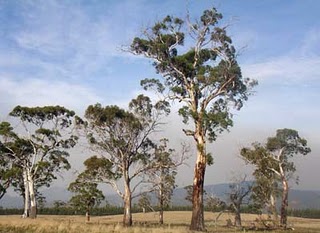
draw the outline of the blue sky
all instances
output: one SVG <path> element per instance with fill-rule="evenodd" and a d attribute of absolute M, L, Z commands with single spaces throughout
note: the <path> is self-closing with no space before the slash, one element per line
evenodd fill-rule
<path fill-rule="evenodd" d="M 150 61 L 136 57 L 122 51 L 121 46 L 129 45 L 134 36 L 140 36 L 142 29 L 169 14 L 184 18 L 188 8 L 193 19 L 200 16 L 203 10 L 215 6 L 225 16 L 222 24 L 229 25 L 229 33 L 240 53 L 239 60 L 244 76 L 256 79 L 260 82 L 255 95 L 251 97 L 242 110 L 235 115 L 235 126 L 229 134 L 223 134 L 217 142 L 209 147 L 215 157 L 215 165 L 208 169 L 206 183 L 218 183 L 228 181 L 233 171 L 237 172 L 243 168 L 236 155 L 240 147 L 256 140 L 262 141 L 267 137 L 273 135 L 276 129 L 285 127 L 297 129 L 308 140 L 313 152 L 308 157 L 297 160 L 302 188 L 320 189 L 319 183 L 314 175 L 318 171 L 320 146 L 318 145 L 320 129 L 318 121 L 320 114 L 320 22 L 318 13 L 320 9 L 320 1 L 306 0 L 234 0 L 206 1 L 164 0 L 160 1 L 140 0 L 117 1 L 113 0 L 65 0 L 32 1 L 28 0 L 0 0 L 0 120 L 7 119 L 7 113 L 17 104 L 30 106 L 58 104 L 71 108 L 81 113 L 90 104 L 98 102 L 105 104 L 117 104 L 123 106 L 140 91 L 139 80 L 148 77 L 156 77 Z M 168 126 L 168 132 L 178 132 L 177 125 L 179 118 L 172 116 L 171 122 L 175 127 Z M 180 185 L 188 185 L 191 181 L 191 176 L 186 178 L 180 177 Z M 180 134 L 172 137 L 173 142 L 183 141 L 184 136 Z M 189 168 L 183 168 L 191 170 L 194 166 L 191 160 Z"/>

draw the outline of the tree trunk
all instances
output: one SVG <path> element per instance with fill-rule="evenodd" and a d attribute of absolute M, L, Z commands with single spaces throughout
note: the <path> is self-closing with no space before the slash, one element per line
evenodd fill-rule
<path fill-rule="evenodd" d="M 90 214 L 89 209 L 87 209 L 86 214 L 86 222 L 90 222 Z"/>
<path fill-rule="evenodd" d="M 275 225 L 278 225 L 279 223 L 278 213 L 277 211 L 275 199 L 274 194 L 271 194 L 270 197 L 270 209 L 272 216 L 273 221 Z"/>
<path fill-rule="evenodd" d="M 124 211 L 123 222 L 123 226 L 127 227 L 132 226 L 132 221 L 131 204 L 132 200 L 131 195 L 130 183 L 128 178 L 126 178 L 125 183 L 125 189 L 124 206 Z"/>
<path fill-rule="evenodd" d="M 31 175 L 29 170 L 27 170 L 28 179 L 29 185 L 30 201 L 30 218 L 35 219 L 37 217 L 37 213 L 36 198 L 35 194 L 34 185 L 33 177 Z"/>
<path fill-rule="evenodd" d="M 237 227 L 241 227 L 242 226 L 241 219 L 241 213 L 240 208 L 236 208 L 235 211 L 235 226 Z"/>
<path fill-rule="evenodd" d="M 163 225 L 164 222 L 163 217 L 163 210 L 162 207 L 159 211 L 159 224 Z"/>
<path fill-rule="evenodd" d="M 162 182 L 161 182 L 160 186 L 159 195 L 160 199 L 159 200 L 159 224 L 161 224 L 162 226 L 163 222 L 163 204 L 164 206 L 163 199 L 164 199 L 163 194 L 164 196 L 163 192 L 164 186 Z"/>
<path fill-rule="evenodd" d="M 201 231 L 205 231 L 204 218 L 203 197 L 204 189 L 203 191 L 206 165 L 206 159 L 205 142 L 204 137 L 199 134 L 197 135 L 200 135 L 195 138 L 197 143 L 197 159 L 194 171 L 193 191 L 193 195 L 192 199 L 193 203 L 192 216 L 190 228 L 190 230 Z"/>
<path fill-rule="evenodd" d="M 29 191 L 29 186 L 28 181 L 27 170 L 25 169 L 23 169 L 23 174 L 24 190 L 24 212 L 22 216 L 22 218 L 26 218 L 29 217 L 29 210 L 30 212 L 29 205 L 30 203 L 29 194 L 30 196 Z"/>
<path fill-rule="evenodd" d="M 287 226 L 287 216 L 288 198 L 288 184 L 286 179 L 284 177 L 282 181 L 283 186 L 282 199 L 281 208 L 281 212 L 280 223 L 282 227 L 286 228 Z"/>

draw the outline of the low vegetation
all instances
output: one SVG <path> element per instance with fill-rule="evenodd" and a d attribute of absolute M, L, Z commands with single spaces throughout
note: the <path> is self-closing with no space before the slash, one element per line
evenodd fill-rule
<path fill-rule="evenodd" d="M 172 232 L 176 233 L 181 232 L 193 232 L 188 229 L 189 220 L 191 216 L 191 211 L 176 211 L 174 212 L 165 212 L 166 222 L 164 225 L 160 226 L 158 222 L 158 217 L 157 213 L 137 213 L 133 214 L 133 227 L 129 228 L 124 228 L 122 225 L 122 215 L 102 216 L 92 218 L 90 223 L 85 223 L 85 216 L 73 216 L 39 215 L 37 219 L 25 219 L 21 220 L 19 215 L 4 216 L 0 216 L 0 232 L 13 233 L 21 232 L 36 233 L 52 233 L 63 232 L 68 233 L 91 232 L 99 233 L 108 232 L 150 232 L 154 233 L 159 232 Z M 238 229 L 228 226 L 228 222 L 233 218 L 233 215 L 226 213 L 221 216 L 217 222 L 215 222 L 218 213 L 205 212 L 205 220 L 208 232 L 222 232 L 226 233 L 231 232 L 248 232 L 245 229 L 251 229 L 250 232 L 264 232 L 263 225 L 257 221 L 260 217 L 262 220 L 266 216 L 257 217 L 257 215 L 249 214 L 243 214 L 243 223 L 244 229 Z M 309 232 L 307 233 L 319 232 L 320 224 L 320 219 L 306 219 L 293 217 L 289 217 L 289 225 L 297 232 Z M 278 230 L 276 231 L 268 231 L 271 232 L 286 232 Z"/>

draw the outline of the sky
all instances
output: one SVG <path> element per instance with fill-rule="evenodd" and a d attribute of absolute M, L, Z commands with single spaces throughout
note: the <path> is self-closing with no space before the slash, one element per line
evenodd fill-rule
<path fill-rule="evenodd" d="M 215 163 L 206 170 L 206 185 L 227 182 L 238 174 L 251 171 L 239 158 L 239 149 L 256 141 L 263 142 L 280 128 L 292 128 L 298 130 L 301 136 L 306 138 L 312 151 L 308 156 L 296 159 L 301 189 L 320 189 L 318 178 L 320 159 L 319 154 L 320 125 L 318 121 L 320 114 L 320 24 L 319 16 L 320 1 L 306 0 L 216 0 L 212 1 L 200 0 L 160 0 L 122 0 L 45 0 L 0 0 L 0 120 L 8 120 L 8 113 L 17 105 L 32 106 L 61 105 L 74 110 L 81 115 L 89 104 L 100 103 L 104 105 L 115 104 L 123 107 L 142 90 L 138 82 L 144 78 L 158 77 L 150 61 L 123 51 L 123 46 L 128 46 L 134 37 L 142 35 L 142 30 L 168 15 L 173 15 L 185 19 L 187 9 L 195 20 L 205 10 L 215 6 L 224 16 L 222 24 L 229 25 L 227 30 L 240 54 L 238 59 L 244 77 L 256 79 L 259 83 L 254 94 L 239 112 L 235 112 L 233 128 L 219 136 L 217 141 L 208 146 L 208 151 L 213 154 Z M 174 109 L 164 129 L 174 147 L 186 139 L 181 130 L 183 126 Z M 188 161 L 189 166 L 181 168 L 177 180 L 179 187 L 192 184 L 193 168 L 195 156 Z M 80 167 L 87 154 L 73 152 L 70 159 L 75 170 Z M 68 172 L 64 178 L 54 185 L 64 185 L 73 177 Z"/>

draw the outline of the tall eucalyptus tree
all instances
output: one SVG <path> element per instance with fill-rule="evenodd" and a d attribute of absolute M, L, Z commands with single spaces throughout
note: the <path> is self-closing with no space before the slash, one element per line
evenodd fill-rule
<path fill-rule="evenodd" d="M 211 156 L 206 150 L 207 141 L 211 142 L 216 140 L 217 135 L 233 125 L 231 109 L 231 105 L 239 110 L 248 98 L 251 88 L 257 83 L 247 78 L 243 78 L 237 60 L 237 55 L 231 39 L 227 34 L 226 28 L 218 25 L 223 16 L 214 8 L 204 11 L 200 19 L 192 23 L 188 16 L 186 21 L 176 17 L 168 16 L 161 21 L 154 24 L 154 26 L 145 30 L 141 38 L 134 38 L 129 50 L 136 55 L 141 55 L 152 60 L 157 73 L 162 75 L 164 79 L 145 79 L 140 82 L 145 89 L 153 89 L 173 100 L 179 101 L 182 106 L 179 111 L 184 123 L 192 122 L 193 128 L 184 129 L 185 135 L 193 137 L 197 149 L 196 162 L 194 170 L 193 191 L 193 209 L 190 230 L 205 230 L 203 211 L 203 190 L 206 166 L 208 162 L 212 160 Z"/>

